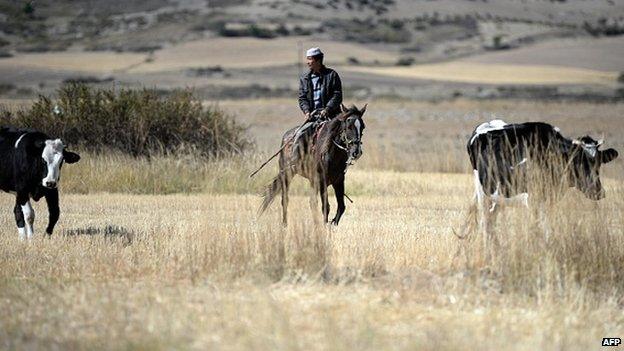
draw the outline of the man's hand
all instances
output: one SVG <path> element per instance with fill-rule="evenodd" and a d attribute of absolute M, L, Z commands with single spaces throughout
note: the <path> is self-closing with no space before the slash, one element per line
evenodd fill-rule
<path fill-rule="evenodd" d="M 320 113 L 320 118 L 322 119 L 326 119 L 328 114 L 327 109 L 323 109 Z"/>
<path fill-rule="evenodd" d="M 310 118 L 310 112 L 305 112 L 307 113 L 304 113 L 305 120 L 309 120 Z"/>

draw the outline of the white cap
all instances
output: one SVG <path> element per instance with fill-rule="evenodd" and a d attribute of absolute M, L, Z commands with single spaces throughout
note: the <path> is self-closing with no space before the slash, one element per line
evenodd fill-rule
<path fill-rule="evenodd" d="M 320 55 L 324 55 L 323 54 L 319 47 L 314 47 L 309 49 L 308 49 L 306 53 L 306 57 L 316 56 Z"/>

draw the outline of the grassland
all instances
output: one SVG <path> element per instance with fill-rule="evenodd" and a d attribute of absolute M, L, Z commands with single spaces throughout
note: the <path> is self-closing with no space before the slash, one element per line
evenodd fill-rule
<path fill-rule="evenodd" d="M 25 90 L 19 94 L 15 91 L 4 96 L 20 97 L 33 96 L 37 93 L 51 94 L 63 80 L 87 77 L 94 80 L 103 79 L 101 86 L 111 87 L 106 79 L 114 79 L 114 86 L 128 87 L 155 86 L 164 90 L 192 86 L 211 95 L 220 89 L 234 89 L 255 84 L 268 88 L 295 92 L 298 72 L 297 64 L 302 64 L 301 50 L 311 46 L 320 46 L 327 54 L 327 64 L 342 74 L 346 88 L 352 91 L 366 88 L 373 97 L 396 95 L 415 97 L 419 99 L 451 95 L 433 90 L 428 94 L 410 89 L 427 83 L 431 80 L 442 82 L 451 90 L 473 96 L 470 86 L 547 85 L 565 88 L 573 85 L 586 92 L 596 91 L 600 94 L 617 95 L 617 77 L 624 67 L 620 61 L 622 38 L 550 40 L 528 47 L 461 58 L 438 53 L 445 58 L 431 58 L 418 52 L 403 52 L 378 46 L 301 36 L 291 36 L 272 39 L 207 37 L 169 44 L 152 52 L 142 52 L 82 51 L 78 48 L 63 52 L 17 53 L 0 61 L 0 72 L 11 90 Z M 412 59 L 421 62 L 439 62 L 408 66 L 394 66 L 398 61 Z M 241 90 L 239 94 L 231 93 L 227 96 L 252 96 L 258 89 Z M 219 73 L 198 76 L 195 72 L 202 69 Z"/>
<path fill-rule="evenodd" d="M 622 335 L 621 284 L 610 280 L 594 285 L 576 279 L 560 264 L 535 255 L 550 253 L 548 248 L 537 251 L 502 251 L 500 255 L 519 253 L 518 261 L 533 259 L 536 266 L 554 270 L 543 272 L 522 271 L 526 279 L 545 279 L 543 288 L 525 287 L 529 294 L 497 274 L 499 267 L 455 268 L 452 261 L 460 243 L 450 229 L 460 227 L 463 208 L 470 193 L 469 178 L 461 175 L 367 172 L 353 174 L 353 178 L 374 179 L 385 186 L 366 196 L 357 196 L 340 228 L 326 228 L 309 219 L 307 198 L 298 195 L 292 202 L 291 226 L 286 230 L 277 225 L 277 211 L 256 220 L 257 197 L 252 195 L 192 195 L 146 196 L 116 194 L 67 195 L 62 198 L 63 218 L 59 231 L 115 224 L 132 231 L 132 243 L 128 246 L 125 238 L 95 236 L 69 237 L 60 235 L 27 243 L 17 242 L 10 216 L 2 216 L 0 306 L 2 310 L 0 339 L 4 348 L 147 349 L 454 349 L 460 347 L 494 349 L 593 349 L 605 335 Z M 578 242 L 599 258 L 607 247 L 622 255 L 622 192 L 608 183 L 609 199 L 589 211 L 583 208 L 586 200 L 572 196 L 581 205 L 575 208 L 587 222 L 580 233 L 611 237 L 607 240 Z M 590 230 L 592 217 L 609 218 L 606 233 Z M 521 250 L 531 249 L 521 235 L 501 228 L 501 234 L 513 235 L 505 240 L 522 243 Z M 557 239 L 567 242 L 583 234 L 563 231 Z M 2 198 L 2 208 L 11 207 L 8 197 Z M 587 271 L 602 273 L 597 267 L 586 266 Z M 505 225 L 521 223 L 511 217 Z M 613 270 L 622 269 L 617 262 L 611 262 Z M 44 217 L 41 205 L 37 207 L 40 220 Z"/>
<path fill-rule="evenodd" d="M 27 68 L 36 69 L 62 70 L 71 71 L 84 72 L 96 74 L 111 74 L 119 70 L 127 69 L 144 62 L 147 56 L 144 54 L 128 53 L 100 52 L 83 52 L 79 53 L 71 52 L 58 52 L 56 53 L 23 54 L 15 57 L 8 58 L 0 62 L 0 67 L 8 69 L 23 69 Z"/>
<path fill-rule="evenodd" d="M 562 201 L 546 209 L 551 231 L 547 239 L 537 213 L 521 208 L 505 208 L 497 224 L 501 245 L 487 261 L 478 234 L 461 241 L 452 232 L 462 229 L 472 191 L 463 148 L 465 137 L 477 122 L 496 116 L 510 121 L 545 120 L 560 126 L 566 135 L 605 134 L 606 145 L 622 150 L 622 105 L 608 104 L 455 101 L 438 104 L 388 101 L 371 102 L 366 116 L 365 155 L 347 175 L 347 191 L 353 199 L 339 227 L 326 227 L 310 212 L 308 183 L 299 180 L 294 187 L 288 229 L 278 225 L 279 211 L 276 205 L 263 217 L 257 218 L 258 194 L 275 169 L 270 169 L 251 180 L 246 176 L 275 146 L 281 130 L 297 121 L 296 106 L 287 100 L 222 101 L 219 106 L 248 124 L 257 141 L 256 154 L 233 159 L 206 161 L 190 157 L 138 160 L 117 154 L 84 155 L 80 163 L 63 167 L 61 217 L 55 236 L 19 243 L 14 225 L 11 195 L 0 196 L 0 298 L 0 347 L 8 349 L 271 349 L 294 350 L 392 349 L 579 350 L 599 349 L 602 337 L 624 335 L 624 266 L 624 186 L 619 158 L 602 172 L 608 198 L 595 203 L 569 190 Z M 37 203 L 35 228 L 40 233 L 46 219 L 45 204 Z M 109 235 L 69 235 L 76 232 L 102 229 L 109 225 L 118 227 Z"/>
<path fill-rule="evenodd" d="M 0 68 L 43 69 L 73 71 L 97 74 L 166 72 L 208 66 L 220 66 L 226 68 L 259 68 L 271 66 L 295 65 L 300 58 L 297 53 L 298 47 L 306 47 L 314 45 L 322 45 L 325 50 L 332 53 L 332 62 L 345 63 L 350 56 L 360 57 L 371 62 L 375 60 L 385 63 L 394 63 L 398 55 L 378 50 L 370 49 L 362 45 L 344 43 L 327 40 L 312 40 L 306 37 L 291 37 L 287 38 L 278 38 L 270 41 L 252 38 L 208 38 L 186 42 L 160 50 L 150 56 L 146 53 L 119 53 L 107 51 L 95 52 L 57 52 L 21 54 L 0 60 Z"/>
<path fill-rule="evenodd" d="M 490 52 L 461 59 L 462 62 L 472 62 L 498 64 L 539 65 L 560 66 L 582 68 L 604 71 L 620 71 L 624 68 L 618 58 L 624 53 L 623 37 L 612 37 L 588 39 L 571 39 L 545 42 L 513 50 L 506 50 Z"/>
<path fill-rule="evenodd" d="M 615 85 L 620 72 L 607 72 L 585 69 L 549 66 L 526 65 L 521 67 L 510 64 L 487 64 L 452 62 L 445 63 L 421 65 L 410 67 L 375 68 L 367 67 L 351 67 L 346 70 L 357 72 L 368 73 L 381 75 L 456 82 L 490 84 L 528 84 L 540 85 L 548 84 L 552 85 L 561 84 L 592 84 Z"/>
<path fill-rule="evenodd" d="M 305 48 L 312 46 L 322 46 L 326 52 L 332 52 L 332 62 L 341 64 L 346 63 L 348 57 L 358 57 L 367 62 L 372 62 L 376 60 L 383 63 L 394 63 L 398 57 L 395 53 L 369 48 L 363 45 L 327 40 L 312 39 L 307 37 L 290 37 L 286 38 L 277 38 L 270 41 L 252 38 L 209 38 L 189 42 L 165 49 L 154 54 L 154 61 L 134 68 L 129 72 L 140 73 L 179 70 L 190 67 L 202 67 L 208 64 L 217 65 L 226 68 L 260 68 L 273 66 L 294 65 L 299 62 L 298 47 Z M 216 46 L 220 50 L 213 50 Z"/>

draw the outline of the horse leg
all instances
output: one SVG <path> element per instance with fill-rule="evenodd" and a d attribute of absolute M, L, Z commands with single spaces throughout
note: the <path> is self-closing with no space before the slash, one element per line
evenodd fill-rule
<path fill-rule="evenodd" d="M 285 174 L 280 177 L 281 182 L 282 194 L 281 192 L 282 216 L 282 223 L 285 227 L 287 224 L 287 213 L 289 198 L 288 194 L 289 188 L 289 184 L 290 180 L 288 175 L 286 174 Z"/>
<path fill-rule="evenodd" d="M 319 193 L 320 193 L 324 223 L 328 223 L 328 218 L 330 210 L 328 199 L 327 186 L 324 182 L 320 182 Z"/>
<path fill-rule="evenodd" d="M 332 185 L 334 189 L 337 203 L 337 211 L 335 216 L 331 223 L 337 226 L 345 210 L 344 193 L 344 177 L 340 177 L 342 178 Z"/>
<path fill-rule="evenodd" d="M 309 197 L 309 202 L 310 210 L 312 211 L 316 211 L 317 209 L 316 190 L 317 192 L 318 186 L 314 180 L 310 180 L 310 186 L 314 191 L 312 195 L 310 196 Z"/>

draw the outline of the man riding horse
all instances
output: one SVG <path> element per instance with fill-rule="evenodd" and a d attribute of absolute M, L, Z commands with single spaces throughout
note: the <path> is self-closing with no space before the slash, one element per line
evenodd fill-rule
<path fill-rule="evenodd" d="M 347 168 L 362 155 L 362 137 L 365 126 L 363 116 L 366 110 L 366 104 L 361 110 L 354 106 L 346 107 L 342 104 L 342 88 L 340 79 L 337 73 L 323 65 L 323 54 L 318 47 L 306 51 L 307 60 L 310 71 L 302 76 L 300 82 L 299 105 L 306 118 L 303 125 L 290 129 L 283 135 L 281 148 L 249 176 L 254 175 L 272 159 L 279 155 L 279 172 L 265 190 L 259 212 L 264 212 L 280 192 L 282 196 L 282 222 L 287 224 L 288 192 L 291 179 L 296 175 L 307 178 L 320 195 L 324 222 L 328 223 L 329 207 L 327 188 L 331 185 L 334 189 L 337 203 L 337 211 L 332 223 L 337 226 L 345 209 L 345 175 Z"/>
<path fill-rule="evenodd" d="M 307 65 L 310 70 L 300 77 L 299 94 L 299 106 L 304 115 L 306 121 L 295 136 L 294 145 L 292 149 L 294 162 L 298 161 L 305 152 L 306 154 L 304 136 L 308 137 L 314 132 L 315 128 L 320 122 L 332 119 L 340 112 L 340 108 L 342 101 L 342 85 L 338 73 L 323 64 L 324 54 L 318 47 L 308 49 L 306 53 Z"/>
<path fill-rule="evenodd" d="M 286 132 L 282 138 L 282 147 L 269 160 L 279 154 L 279 172 L 264 192 L 264 197 L 259 213 L 264 212 L 279 193 L 282 193 L 282 223 L 287 224 L 288 190 L 292 178 L 297 174 L 309 180 L 311 185 L 318 191 L 321 198 L 323 219 L 326 224 L 329 220 L 329 202 L 327 196 L 327 187 L 333 186 L 338 207 L 332 223 L 337 225 L 345 210 L 345 174 L 349 165 L 362 156 L 362 137 L 365 126 L 362 117 L 366 109 L 366 104 L 361 110 L 354 106 L 346 107 L 342 104 L 342 85 L 337 73 L 323 65 L 323 54 L 319 48 L 311 48 L 306 54 L 310 71 L 302 76 L 299 87 L 299 104 L 306 120 L 300 128 L 293 128 Z M 268 161 L 252 174 L 256 174 Z"/>

